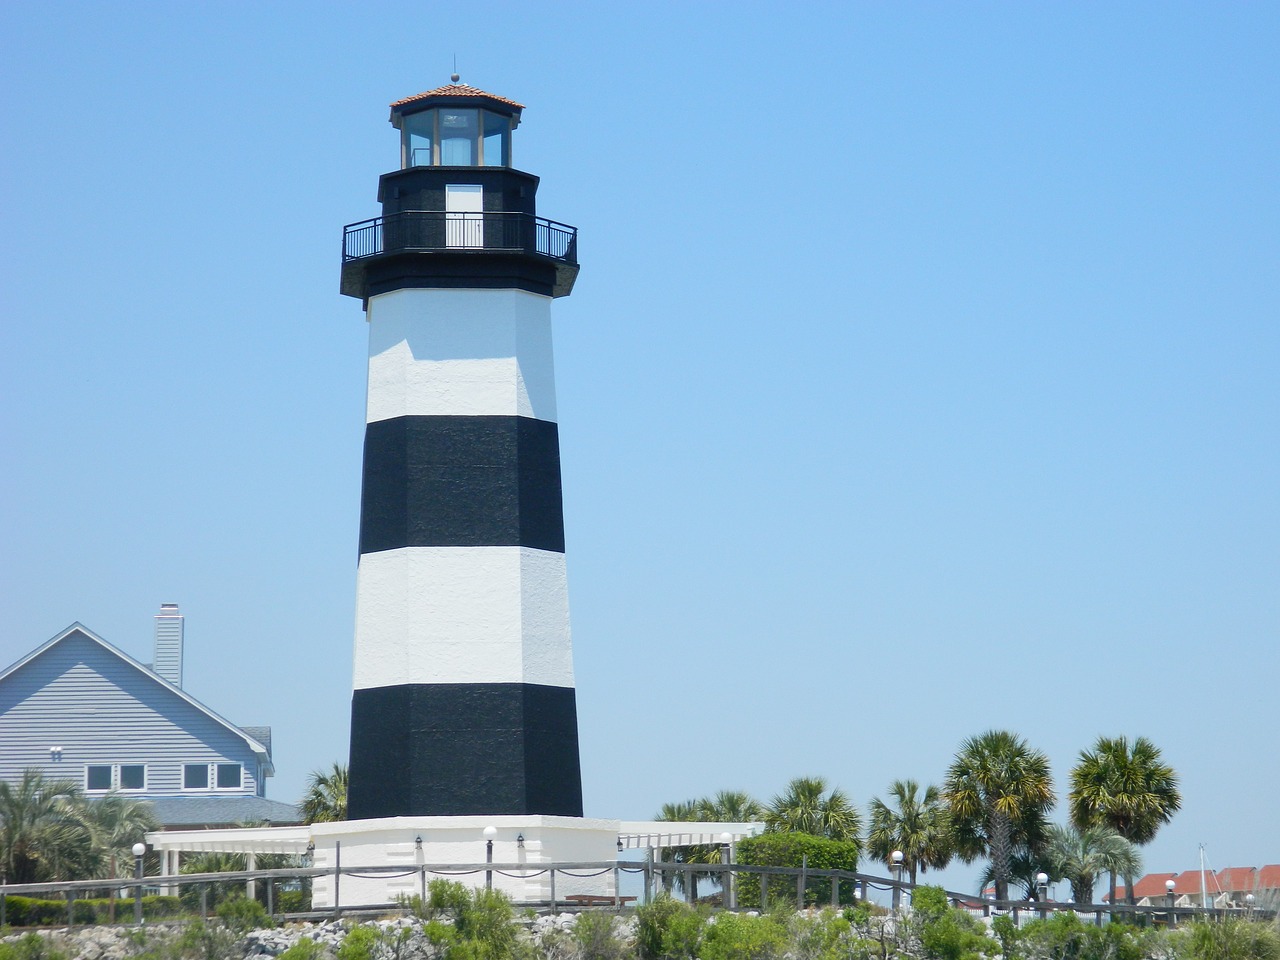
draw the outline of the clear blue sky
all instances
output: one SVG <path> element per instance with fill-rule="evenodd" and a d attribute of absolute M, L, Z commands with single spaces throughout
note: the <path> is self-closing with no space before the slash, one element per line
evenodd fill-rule
<path fill-rule="evenodd" d="M 0 661 L 11 662 L 76 619 L 146 661 L 158 603 L 176 600 L 187 617 L 187 689 L 233 721 L 273 725 L 278 772 L 268 794 L 295 800 L 309 771 L 346 758 L 366 337 L 359 303 L 338 295 L 340 227 L 376 214 L 376 177 L 399 163 L 387 103 L 447 81 L 455 52 L 464 81 L 527 104 L 514 160 L 542 178 L 540 213 L 580 226 L 583 270 L 573 297 L 554 306 L 569 566 L 587 813 L 646 818 L 664 802 L 737 786 L 767 799 L 795 775 L 822 774 L 864 803 L 899 776 L 938 782 L 961 739 L 991 727 L 1013 728 L 1049 754 L 1061 792 L 1074 757 L 1100 734 L 1152 737 L 1181 774 L 1186 808 L 1147 851 L 1151 870 L 1191 867 L 1203 842 L 1214 867 L 1280 862 L 1275 701 L 1280 673 L 1280 179 L 1280 8 L 1269 4 L 489 4 L 6 4 L 0 12 L 3 265 Z M 962 868 L 947 880 L 968 889 L 976 871 Z"/>

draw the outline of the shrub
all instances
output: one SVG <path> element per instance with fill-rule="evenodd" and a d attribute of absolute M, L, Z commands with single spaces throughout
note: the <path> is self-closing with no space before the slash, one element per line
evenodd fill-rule
<path fill-rule="evenodd" d="M 199 919 L 188 924 L 178 939 L 178 955 L 187 960 L 238 960 L 240 955 L 238 937 L 230 930 L 223 927 L 208 924 Z"/>
<path fill-rule="evenodd" d="M 860 849 L 856 842 L 833 840 L 808 834 L 791 832 L 773 832 L 739 840 L 737 847 L 737 861 L 749 865 L 799 868 L 806 864 L 809 869 L 856 871 Z M 771 876 L 768 885 L 769 906 L 796 903 L 796 880 L 789 876 Z M 761 907 L 761 875 L 742 873 L 738 881 L 738 904 L 743 907 Z M 831 878 L 808 878 L 805 886 L 804 901 L 806 905 L 831 903 Z M 853 881 L 843 881 L 839 883 L 838 899 L 840 903 L 854 903 Z"/>
<path fill-rule="evenodd" d="M 1215 922 L 1195 922 L 1174 937 L 1175 956 L 1187 960 L 1280 960 L 1280 934 L 1261 923 L 1237 918 L 1230 918 Z"/>
<path fill-rule="evenodd" d="M 706 925 L 701 949 L 698 955 L 701 960 L 779 960 L 788 948 L 788 939 L 785 927 L 772 916 L 753 916 L 731 913 L 721 913 L 714 917 L 713 922 Z"/>
<path fill-rule="evenodd" d="M 579 914 L 573 928 L 573 937 L 578 947 L 580 960 L 624 960 L 628 952 L 625 946 L 615 933 L 612 915 L 601 912 L 585 912 Z"/>
<path fill-rule="evenodd" d="M 324 955 L 324 947 L 314 939 L 303 938 L 279 955 L 278 960 L 318 960 Z"/>
<path fill-rule="evenodd" d="M 706 922 L 704 917 L 689 907 L 665 894 L 661 894 L 650 903 L 637 908 L 637 949 L 641 960 L 696 960 Z"/>
<path fill-rule="evenodd" d="M 65 960 L 66 955 L 51 944 L 45 937 L 35 933 L 28 933 L 17 941 L 10 943 L 0 943 L 0 960 Z"/>
<path fill-rule="evenodd" d="M 379 946 L 380 937 L 378 931 L 372 927 L 366 926 L 356 926 L 347 930 L 346 934 L 337 952 L 337 960 L 372 960 L 375 949 Z"/>
<path fill-rule="evenodd" d="M 816 916 L 806 916 L 802 914 L 793 914 L 788 922 L 788 928 L 792 943 L 792 954 L 795 960 L 838 960 L 847 954 L 841 951 L 841 945 L 850 939 L 853 929 L 852 921 L 845 916 L 825 909 Z M 863 922 L 869 917 L 869 911 L 864 911 Z M 856 915 L 856 911 L 851 909 L 844 912 Z"/>
<path fill-rule="evenodd" d="M 995 955 L 1001 950 L 1000 944 L 985 934 L 983 925 L 965 912 L 951 907 L 943 890 L 937 886 L 916 887 L 912 895 L 912 908 L 916 920 L 920 925 L 920 942 L 927 956 L 941 960 L 978 960 L 987 955 Z"/>
<path fill-rule="evenodd" d="M 273 925 L 264 908 L 259 902 L 247 898 L 242 895 L 229 897 L 219 904 L 216 910 L 216 914 L 226 927 L 238 934 L 242 935 L 250 931 Z"/>
<path fill-rule="evenodd" d="M 68 922 L 67 904 L 65 900 L 47 900 L 7 895 L 5 899 L 6 922 L 14 927 L 62 925 Z M 76 899 L 72 905 L 72 921 L 77 924 L 109 923 L 112 900 L 106 898 Z M 177 897 L 144 896 L 142 900 L 144 919 L 160 919 L 182 915 L 183 909 L 180 901 Z M 134 905 L 132 898 L 114 900 L 117 921 L 132 921 Z"/>

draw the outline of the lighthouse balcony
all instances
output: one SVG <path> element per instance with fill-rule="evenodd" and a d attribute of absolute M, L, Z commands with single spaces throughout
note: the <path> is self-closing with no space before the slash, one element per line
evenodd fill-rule
<path fill-rule="evenodd" d="M 578 272 L 576 227 L 526 213 L 512 212 L 474 212 L 406 211 L 346 225 L 343 232 L 342 293 L 359 297 L 368 297 L 370 274 L 376 261 L 408 258 L 423 266 L 422 254 L 433 255 L 425 264 L 429 275 L 433 267 L 444 275 L 455 276 L 462 258 L 476 258 L 464 274 L 480 276 L 513 259 L 536 261 L 530 265 L 553 277 L 551 296 L 568 295 Z"/>

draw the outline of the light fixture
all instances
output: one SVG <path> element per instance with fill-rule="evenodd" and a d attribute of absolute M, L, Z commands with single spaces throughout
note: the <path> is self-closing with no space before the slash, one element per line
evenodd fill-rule
<path fill-rule="evenodd" d="M 622 852 L 625 848 L 621 835 L 617 839 L 616 847 L 618 852 Z"/>
<path fill-rule="evenodd" d="M 483 835 L 486 840 L 491 842 L 497 835 L 497 828 L 491 825 L 485 827 L 483 831 Z"/>
<path fill-rule="evenodd" d="M 519 833 L 516 839 L 518 848 L 524 849 L 525 839 L 522 833 Z"/>
<path fill-rule="evenodd" d="M 894 850 L 891 854 L 891 859 L 894 866 L 899 866 L 903 863 L 904 855 L 902 851 L 898 850 Z"/>
<path fill-rule="evenodd" d="M 1175 880 L 1171 878 L 1165 881 L 1165 886 L 1167 893 L 1172 894 L 1176 885 Z"/>
<path fill-rule="evenodd" d="M 140 858 L 145 855 L 147 849 L 144 843 L 139 842 L 134 844 L 132 847 L 132 852 L 135 857 Z"/>
<path fill-rule="evenodd" d="M 415 847 L 420 850 L 421 850 L 423 842 L 421 835 L 417 835 L 415 838 Z"/>

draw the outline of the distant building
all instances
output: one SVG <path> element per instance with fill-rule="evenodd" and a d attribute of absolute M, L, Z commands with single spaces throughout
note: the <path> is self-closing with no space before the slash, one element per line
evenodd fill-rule
<path fill-rule="evenodd" d="M 73 780 L 91 797 L 115 792 L 153 802 L 156 816 L 167 828 L 232 825 L 247 822 L 300 823 L 297 807 L 265 798 L 265 779 L 273 775 L 270 727 L 238 727 L 181 690 L 183 622 L 175 604 L 165 604 L 156 618 L 155 669 L 139 663 L 78 622 L 73 624 L 0 673 L 0 780 L 17 782 L 28 767 L 40 770 L 46 777 Z"/>
<path fill-rule="evenodd" d="M 1280 863 L 1260 867 L 1231 867 L 1216 871 L 1195 869 L 1174 873 L 1154 873 L 1145 875 L 1134 884 L 1135 901 L 1140 905 L 1155 906 L 1167 904 L 1169 893 L 1168 881 L 1174 881 L 1172 890 L 1175 906 L 1200 906 L 1205 898 L 1211 907 L 1255 907 L 1261 909 L 1280 909 Z M 1122 886 L 1117 889 L 1117 903 L 1126 899 L 1126 889 Z"/>

